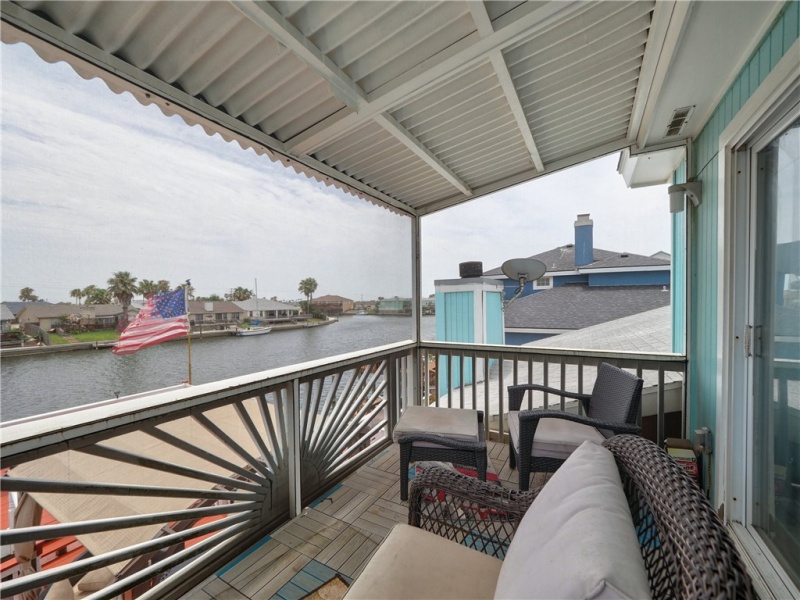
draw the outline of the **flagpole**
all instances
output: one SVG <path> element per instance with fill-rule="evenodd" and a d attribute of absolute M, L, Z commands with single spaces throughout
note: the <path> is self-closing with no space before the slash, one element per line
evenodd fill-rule
<path fill-rule="evenodd" d="M 187 326 L 187 339 L 188 361 L 188 384 L 192 386 L 192 369 L 191 346 L 191 327 L 189 306 L 188 291 L 190 284 L 190 280 L 187 279 L 184 289 L 186 310 Z"/>

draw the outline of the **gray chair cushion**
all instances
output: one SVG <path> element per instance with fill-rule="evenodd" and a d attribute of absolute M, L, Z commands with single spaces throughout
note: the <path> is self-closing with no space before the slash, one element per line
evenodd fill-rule
<path fill-rule="evenodd" d="M 532 456 L 552 458 L 566 460 L 583 442 L 587 440 L 602 444 L 605 438 L 597 429 L 583 424 L 556 418 L 540 419 L 535 434 L 531 454 Z M 509 433 L 516 449 L 519 454 L 519 411 L 510 411 L 508 415 L 508 423 Z"/>

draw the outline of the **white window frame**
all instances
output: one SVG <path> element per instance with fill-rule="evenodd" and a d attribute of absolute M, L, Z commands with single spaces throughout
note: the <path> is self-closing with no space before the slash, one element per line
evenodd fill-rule
<path fill-rule="evenodd" d="M 538 279 L 533 282 L 533 289 L 552 289 L 553 285 L 553 276 L 544 276 Z M 546 284 L 542 284 L 541 281 L 546 280 L 549 282 Z"/>
<path fill-rule="evenodd" d="M 754 217 L 755 205 L 750 201 L 753 183 L 750 179 L 748 152 L 776 126 L 775 120 L 789 105 L 791 96 L 800 90 L 800 70 L 796 58 L 800 52 L 800 40 L 797 40 L 723 131 L 719 139 L 718 202 L 718 282 L 720 306 L 717 323 L 718 366 L 716 420 L 717 437 L 715 487 L 727 521 L 731 526 L 731 531 L 751 564 L 756 585 L 771 592 L 776 597 L 800 597 L 800 591 L 796 588 L 783 568 L 773 559 L 771 551 L 751 526 L 752 479 L 748 476 L 752 471 L 753 410 L 749 388 L 752 377 L 751 369 L 743 369 L 745 328 L 749 319 L 748 312 L 753 305 L 750 255 L 753 241 L 748 228 Z"/>

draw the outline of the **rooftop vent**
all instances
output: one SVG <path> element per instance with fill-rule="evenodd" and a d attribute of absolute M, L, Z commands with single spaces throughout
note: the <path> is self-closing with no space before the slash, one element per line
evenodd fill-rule
<path fill-rule="evenodd" d="M 667 127 L 665 137 L 672 137 L 681 135 L 695 107 L 694 105 L 676 109 L 673 113 L 670 122 Z"/>
<path fill-rule="evenodd" d="M 467 262 L 459 263 L 459 270 L 460 278 L 471 278 L 482 277 L 483 273 L 483 266 L 481 261 L 471 261 Z"/>
<path fill-rule="evenodd" d="M 627 253 L 621 253 L 620 256 L 622 258 L 628 258 L 629 256 L 629 254 Z"/>
<path fill-rule="evenodd" d="M 570 243 L 565 245 L 565 248 L 573 248 L 574 246 L 574 244 Z"/>

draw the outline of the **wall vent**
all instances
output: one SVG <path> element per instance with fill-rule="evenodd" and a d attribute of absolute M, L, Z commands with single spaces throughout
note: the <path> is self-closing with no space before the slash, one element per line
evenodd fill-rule
<path fill-rule="evenodd" d="M 690 106 L 679 108 L 674 111 L 667 127 L 665 137 L 672 137 L 681 135 L 695 107 L 694 105 Z"/>

